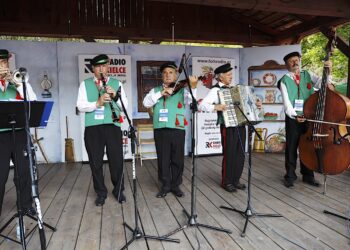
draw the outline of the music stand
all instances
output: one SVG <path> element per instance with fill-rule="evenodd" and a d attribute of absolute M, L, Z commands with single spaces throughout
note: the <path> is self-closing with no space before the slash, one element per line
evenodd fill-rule
<path fill-rule="evenodd" d="M 240 214 L 244 217 L 246 218 L 245 225 L 244 223 L 244 228 L 241 234 L 241 237 L 245 237 L 245 234 L 246 230 L 249 220 L 250 217 L 282 217 L 282 215 L 278 214 L 268 214 L 256 213 L 252 212 L 252 209 L 250 201 L 251 201 L 251 178 L 252 166 L 251 162 L 252 144 L 251 145 L 253 131 L 254 131 L 259 138 L 261 140 L 260 136 L 256 130 L 252 122 L 250 121 L 242 110 L 238 101 L 237 103 L 233 103 L 244 117 L 247 123 L 248 127 L 248 184 L 247 191 L 248 189 L 247 203 L 247 207 L 245 211 L 236 209 L 231 207 L 221 206 L 219 207 L 221 208 L 236 212 Z M 244 153 L 244 148 L 243 151 Z"/>
<path fill-rule="evenodd" d="M 23 212 L 20 202 L 20 187 L 21 183 L 19 179 L 18 170 L 18 161 L 15 147 L 16 143 L 16 128 L 24 128 L 28 126 L 28 131 L 25 132 L 29 134 L 29 127 L 33 127 L 46 126 L 53 106 L 53 102 L 43 102 L 37 101 L 33 102 L 13 101 L 0 101 L 0 128 L 11 128 L 12 132 L 12 141 L 14 148 L 14 165 L 16 185 L 16 191 L 17 199 L 16 203 L 17 207 L 17 211 L 10 219 L 0 230 L 0 236 L 22 245 L 22 249 L 26 249 L 26 243 L 25 241 L 26 237 L 24 233 L 23 222 L 23 216 L 27 216 L 33 220 L 37 220 L 33 215 Z M 30 165 L 30 170 L 32 181 L 32 196 L 37 208 L 38 222 L 40 238 L 45 237 L 42 226 L 45 226 L 56 232 L 56 228 L 42 222 L 40 205 L 38 191 L 38 183 L 36 167 L 33 166 L 32 152 L 26 152 Z M 21 241 L 16 240 L 2 234 L 3 231 L 17 216 L 19 220 L 20 234 Z M 30 104 L 30 114 L 26 115 L 26 104 Z M 35 228 L 33 228 L 27 236 L 33 232 Z M 30 138 L 30 134 L 26 139 Z M 30 117 L 29 121 L 26 120 Z M 30 144 L 30 141 L 26 143 Z"/>

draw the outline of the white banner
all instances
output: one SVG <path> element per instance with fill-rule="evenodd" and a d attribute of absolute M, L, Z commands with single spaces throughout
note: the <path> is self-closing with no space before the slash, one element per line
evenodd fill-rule
<path fill-rule="evenodd" d="M 108 55 L 110 59 L 109 76 L 113 77 L 120 81 L 123 85 L 123 87 L 128 99 L 128 106 L 127 110 L 129 117 L 132 122 L 132 104 L 131 81 L 131 57 L 128 55 Z M 91 59 L 97 55 L 78 55 L 79 77 L 79 81 L 80 83 L 84 80 L 92 76 L 93 76 L 92 67 L 90 63 Z M 123 134 L 123 140 L 125 159 L 131 159 L 131 153 L 130 140 L 127 136 L 129 125 L 127 119 L 123 113 L 123 122 L 121 127 Z M 83 135 L 85 127 L 84 116 L 85 115 L 81 114 L 82 140 L 82 161 L 88 161 L 88 156 L 85 148 L 84 137 Z M 104 160 L 107 159 L 105 154 Z"/>
<path fill-rule="evenodd" d="M 218 154 L 222 153 L 220 127 L 216 125 L 217 116 L 216 112 L 210 113 L 200 112 L 199 110 L 197 117 L 197 124 L 196 128 L 197 130 L 195 135 L 197 144 L 196 147 L 196 154 L 199 155 L 214 154 Z M 197 98 L 199 102 L 205 97 L 213 85 L 214 85 L 218 82 L 214 78 L 214 70 L 219 66 L 228 63 L 230 63 L 233 68 L 235 67 L 235 60 L 231 58 L 224 58 L 202 57 L 192 57 L 192 61 L 193 75 L 199 76 L 202 79 L 198 82 L 197 89 Z"/>

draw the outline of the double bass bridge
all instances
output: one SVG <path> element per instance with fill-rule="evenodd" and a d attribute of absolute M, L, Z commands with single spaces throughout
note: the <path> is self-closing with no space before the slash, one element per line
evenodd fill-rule
<path fill-rule="evenodd" d="M 329 136 L 329 134 L 324 134 L 316 133 L 312 135 L 314 136 L 312 137 L 324 138 Z"/>

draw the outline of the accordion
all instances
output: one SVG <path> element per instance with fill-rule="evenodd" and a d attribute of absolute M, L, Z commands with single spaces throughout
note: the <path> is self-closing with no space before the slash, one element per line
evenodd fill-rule
<path fill-rule="evenodd" d="M 222 111 L 224 122 L 226 127 L 233 127 L 243 125 L 247 123 L 247 121 L 237 106 L 239 106 L 249 121 L 255 124 L 259 123 L 263 121 L 263 116 L 261 111 L 257 108 L 256 103 L 256 98 L 253 87 L 241 85 L 238 85 L 231 88 L 222 89 L 218 91 L 219 99 L 221 104 L 225 104 L 227 108 L 226 110 Z"/>

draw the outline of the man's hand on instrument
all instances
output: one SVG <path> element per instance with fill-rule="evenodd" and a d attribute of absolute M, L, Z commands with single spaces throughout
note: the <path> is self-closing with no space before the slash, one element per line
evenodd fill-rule
<path fill-rule="evenodd" d="M 332 68 L 332 62 L 329 60 L 324 62 L 324 67 L 328 67 L 331 72 Z"/>
<path fill-rule="evenodd" d="M 171 88 L 165 87 L 162 91 L 162 93 L 161 91 L 162 96 L 167 96 L 165 97 L 170 96 L 171 96 L 173 92 L 173 88 Z"/>
<path fill-rule="evenodd" d="M 217 104 L 214 106 L 214 110 L 219 111 L 223 111 L 227 109 L 225 104 Z"/>
<path fill-rule="evenodd" d="M 104 93 L 104 94 L 100 96 L 96 103 L 97 108 L 98 107 L 100 107 L 105 106 L 103 105 L 107 102 L 110 102 L 111 100 L 110 94 L 106 93 Z"/>
<path fill-rule="evenodd" d="M 297 122 L 301 123 L 306 121 L 306 118 L 302 115 L 294 117 L 296 118 Z"/>
<path fill-rule="evenodd" d="M 190 85 L 192 89 L 196 89 L 198 81 L 198 77 L 196 76 L 189 76 Z"/>
<path fill-rule="evenodd" d="M 116 91 L 110 86 L 106 86 L 106 93 L 107 93 L 113 97 L 113 99 L 116 95 Z"/>

